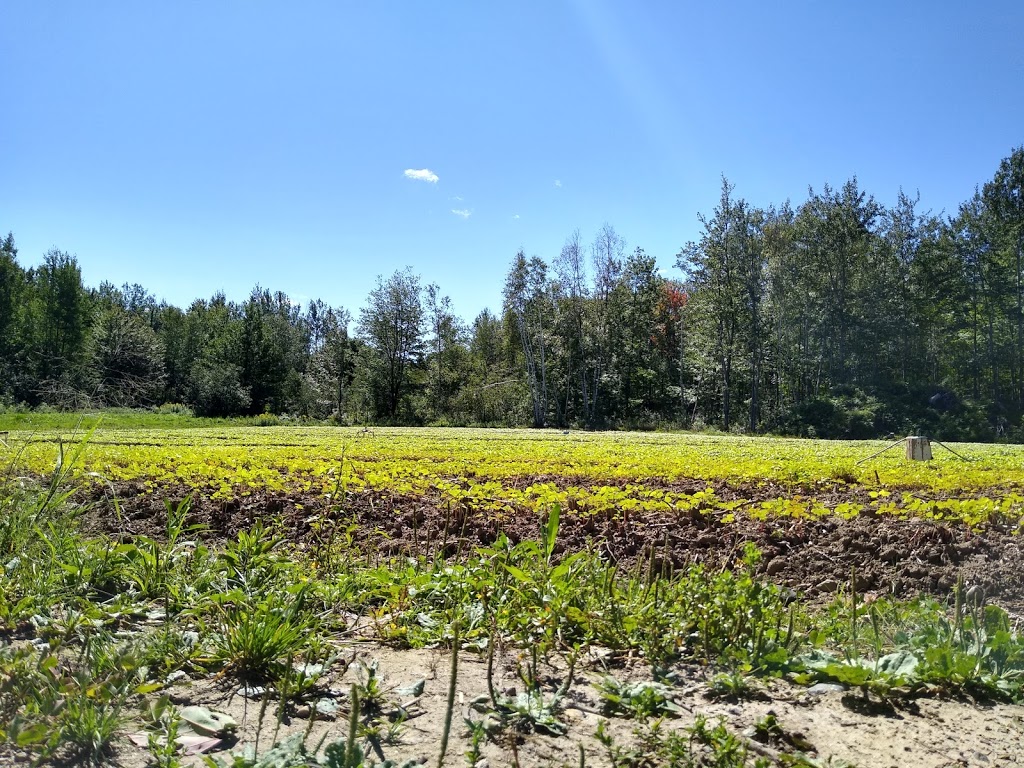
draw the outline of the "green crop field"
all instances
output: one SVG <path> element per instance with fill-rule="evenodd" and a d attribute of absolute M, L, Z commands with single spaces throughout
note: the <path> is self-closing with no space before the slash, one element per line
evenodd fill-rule
<path fill-rule="evenodd" d="M 80 464 L 87 483 L 139 481 L 152 491 L 178 486 L 218 500 L 262 492 L 327 494 L 342 480 L 352 492 L 365 489 L 404 495 L 429 494 L 478 509 L 541 508 L 556 502 L 581 513 L 618 513 L 639 510 L 675 513 L 699 504 L 714 511 L 730 511 L 740 506 L 760 516 L 853 516 L 869 512 L 964 522 L 971 526 L 1019 520 L 1024 508 L 1024 447 L 957 443 L 952 453 L 935 444 L 933 462 L 906 461 L 901 446 L 870 459 L 891 443 L 872 441 L 832 441 L 642 433 L 598 433 L 515 430 L 383 428 L 373 430 L 321 427 L 233 427 L 187 429 L 101 429 L 87 438 L 88 446 Z M 61 449 L 85 438 L 83 432 L 11 431 L 5 455 L 35 473 L 44 473 L 54 466 Z M 714 485 L 737 488 L 728 501 L 714 497 Z M 692 490 L 693 481 L 709 483 L 709 490 Z"/>
<path fill-rule="evenodd" d="M 454 765 L 748 766 L 890 764 L 897 758 L 857 746 L 873 718 L 931 706 L 965 722 L 1020 722 L 1024 655 L 1017 613 L 1024 601 L 1019 534 L 1024 506 L 1024 449 L 998 445 L 935 445 L 931 462 L 910 462 L 888 444 L 675 434 L 454 429 L 213 426 L 189 429 L 104 427 L 81 430 L 10 425 L 0 450 L 0 759 L 126 765 L 299 766 L 319 758 L 334 766 L 440 763 Z M 922 720 L 892 731 L 893 744 L 945 738 Z M 1000 749 L 1012 756 L 1020 735 L 1010 727 Z"/>

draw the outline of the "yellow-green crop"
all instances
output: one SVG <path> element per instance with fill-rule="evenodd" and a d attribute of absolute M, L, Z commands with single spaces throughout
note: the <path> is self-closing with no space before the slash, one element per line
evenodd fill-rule
<path fill-rule="evenodd" d="M 974 526 L 994 519 L 1016 521 L 1024 514 L 1024 449 L 1019 446 L 959 444 L 954 447 L 968 462 L 935 445 L 933 462 L 907 462 L 899 448 L 859 464 L 887 444 L 875 441 L 830 441 L 650 433 L 599 433 L 516 430 L 391 428 L 371 430 L 323 427 L 222 427 L 187 430 L 99 429 L 92 435 L 81 466 L 88 482 L 135 481 L 151 491 L 180 486 L 217 499 L 263 492 L 324 494 L 342 482 L 349 491 L 368 489 L 400 497 L 428 495 L 478 509 L 541 508 L 557 501 L 576 513 L 717 509 L 727 513 L 740 508 L 757 516 L 856 515 L 866 506 L 888 513 L 961 520 Z M 56 432 L 14 433 L 4 451 L 27 471 L 42 474 L 53 469 L 60 441 L 73 442 L 76 435 Z"/>

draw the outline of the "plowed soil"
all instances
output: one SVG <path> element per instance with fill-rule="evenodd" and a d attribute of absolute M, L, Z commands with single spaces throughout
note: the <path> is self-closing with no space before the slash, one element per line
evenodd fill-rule
<path fill-rule="evenodd" d="M 853 581 L 856 590 L 905 597 L 926 593 L 947 599 L 958 578 L 983 590 L 989 599 L 1017 615 L 1024 614 L 1024 551 L 1019 537 L 999 525 L 973 532 L 965 525 L 865 514 L 852 519 L 838 518 L 757 520 L 739 508 L 728 523 L 714 510 L 695 511 L 669 517 L 664 514 L 594 514 L 564 510 L 556 554 L 594 546 L 623 568 L 653 568 L 663 574 L 699 561 L 714 569 L 734 565 L 746 542 L 753 542 L 764 554 L 760 567 L 766 577 L 806 597 L 826 599 Z M 336 531 L 354 526 L 354 539 L 364 550 L 385 555 L 419 554 L 455 556 L 495 541 L 502 532 L 513 542 L 538 536 L 540 520 L 536 512 L 508 507 L 499 512 L 450 507 L 437 496 L 404 496 L 369 491 L 348 494 L 341 508 L 331 508 L 321 495 L 256 493 L 225 501 L 194 494 L 190 522 L 204 524 L 208 537 L 230 538 L 259 519 L 280 522 L 289 539 L 313 547 Z M 175 503 L 190 493 L 183 486 L 150 491 L 137 482 L 93 490 L 86 525 L 94 530 L 131 536 L 143 533 L 159 537 L 166 521 L 165 499 Z M 740 487 L 712 483 L 719 499 L 757 502 L 775 497 L 789 497 L 801 490 L 770 486 Z M 846 501 L 867 502 L 865 490 L 841 486 L 813 489 L 817 498 L 830 506 Z M 686 481 L 663 486 L 679 493 L 706 489 L 706 482 Z M 553 477 L 520 478 L 520 483 L 551 482 Z M 112 496 L 117 495 L 121 517 L 113 513 Z"/>

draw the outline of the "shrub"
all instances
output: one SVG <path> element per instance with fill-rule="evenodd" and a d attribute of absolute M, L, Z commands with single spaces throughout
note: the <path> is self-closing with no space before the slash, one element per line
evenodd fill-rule
<path fill-rule="evenodd" d="M 188 405 L 181 403 L 163 403 L 156 409 L 159 414 L 171 414 L 190 418 L 194 416 L 194 411 Z"/>

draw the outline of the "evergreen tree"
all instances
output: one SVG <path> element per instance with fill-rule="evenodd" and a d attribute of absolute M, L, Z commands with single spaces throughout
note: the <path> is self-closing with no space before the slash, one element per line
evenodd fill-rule
<path fill-rule="evenodd" d="M 9 397 L 24 399 L 26 394 L 25 348 L 23 303 L 26 295 L 26 274 L 17 261 L 17 249 L 11 232 L 0 243 L 0 398 Z"/>

